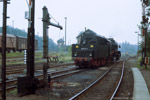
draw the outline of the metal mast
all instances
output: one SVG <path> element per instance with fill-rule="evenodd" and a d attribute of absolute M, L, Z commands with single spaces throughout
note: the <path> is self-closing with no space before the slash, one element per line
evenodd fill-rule
<path fill-rule="evenodd" d="M 142 0 L 142 6 L 143 10 L 142 19 L 142 29 L 144 40 L 144 49 L 141 51 L 144 52 L 144 56 L 142 60 L 142 61 L 145 65 L 145 69 L 147 69 L 147 64 L 144 62 L 146 57 L 147 57 L 147 32 L 149 24 L 148 21 L 149 20 L 146 16 L 145 12 L 146 6 L 147 8 L 150 4 L 149 0 Z M 142 56 L 143 56 L 143 55 L 142 54 Z"/>
<path fill-rule="evenodd" d="M 30 0 L 29 3 L 30 8 L 29 6 L 29 8 L 31 12 L 29 12 L 30 16 L 29 20 L 32 20 L 30 21 L 29 21 L 28 34 L 27 49 L 27 76 L 31 77 L 32 79 L 34 76 L 34 50 L 35 52 L 34 45 L 34 36 L 35 38 L 34 34 L 35 36 L 34 23 L 34 17 L 35 13 L 34 15 L 35 7 L 35 0 Z"/>
<path fill-rule="evenodd" d="M 7 0 L 3 0 L 3 21 L 2 36 L 2 48 L 3 46 L 2 51 L 2 69 L 1 73 L 2 83 L 2 100 L 6 100 L 6 39 L 7 25 L 6 27 L 7 21 L 7 2 L 8 4 Z"/>
<path fill-rule="evenodd" d="M 35 0 L 29 0 L 29 24 L 28 31 L 27 50 L 27 76 L 23 77 L 18 77 L 17 90 L 18 88 L 18 94 L 24 95 L 29 94 L 34 94 L 36 90 L 36 87 L 37 83 L 33 80 L 39 80 L 35 78 L 34 75 L 34 50 L 35 52 L 34 43 L 35 32 L 34 29 L 34 18 L 35 4 Z"/>
<path fill-rule="evenodd" d="M 66 33 L 67 29 L 66 31 L 67 27 L 67 17 L 65 17 L 65 47 L 66 45 Z"/>

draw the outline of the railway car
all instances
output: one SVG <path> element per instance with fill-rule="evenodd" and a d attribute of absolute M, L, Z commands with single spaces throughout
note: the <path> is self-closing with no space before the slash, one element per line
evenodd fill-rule
<path fill-rule="evenodd" d="M 16 36 L 17 41 L 16 44 L 16 51 L 20 51 L 20 52 L 27 49 L 27 38 L 24 37 Z"/>
<path fill-rule="evenodd" d="M 12 50 L 15 51 L 16 47 L 16 43 L 17 41 L 16 36 L 9 34 L 7 34 L 6 39 L 6 48 L 7 46 L 6 50 L 8 51 Z M 2 50 L 2 34 L 0 34 L 0 53 Z"/>
<path fill-rule="evenodd" d="M 27 38 L 26 37 L 16 36 L 11 34 L 7 34 L 6 39 L 6 51 L 10 52 L 11 51 L 15 51 L 13 52 L 17 51 L 21 51 L 20 52 L 27 49 Z M 0 52 L 2 52 L 2 35 L 0 32 Z M 38 40 L 35 40 L 35 50 L 39 49 L 38 48 Z"/>
<path fill-rule="evenodd" d="M 120 51 L 118 51 L 118 45 L 116 41 L 112 38 L 110 38 L 108 39 L 102 36 L 98 35 L 93 31 L 89 29 L 84 32 L 80 34 L 77 37 L 77 44 L 72 44 L 72 57 L 76 65 L 80 67 L 80 68 L 85 67 L 96 67 L 110 63 L 114 61 L 115 59 L 115 61 L 119 60 L 120 56 Z"/>

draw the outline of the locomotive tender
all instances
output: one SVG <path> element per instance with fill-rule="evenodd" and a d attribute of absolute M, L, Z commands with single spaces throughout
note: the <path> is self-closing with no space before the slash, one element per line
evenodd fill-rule
<path fill-rule="evenodd" d="M 112 38 L 108 38 L 108 39 L 102 36 L 97 35 L 96 33 L 89 29 L 84 32 L 83 32 L 77 36 L 77 40 L 78 40 L 77 44 L 73 44 L 72 47 L 72 57 L 76 65 L 80 67 L 96 67 L 100 66 L 105 65 L 114 61 L 118 61 L 119 60 L 121 55 L 120 51 L 118 51 L 118 47 L 119 47 L 116 41 Z"/>
<path fill-rule="evenodd" d="M 6 51 L 10 52 L 11 50 L 15 52 L 16 51 L 20 51 L 20 52 L 27 49 L 27 38 L 26 37 L 16 36 L 11 34 L 7 34 L 6 41 Z M 0 52 L 2 52 L 2 35 L 0 32 Z M 38 47 L 38 42 L 39 41 L 35 40 L 35 49 L 39 48 Z"/>

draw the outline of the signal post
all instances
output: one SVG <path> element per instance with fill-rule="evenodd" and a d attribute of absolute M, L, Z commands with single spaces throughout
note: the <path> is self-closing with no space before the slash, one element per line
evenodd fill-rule
<path fill-rule="evenodd" d="M 18 94 L 23 95 L 30 94 L 34 94 L 36 90 L 37 86 L 36 87 L 37 83 L 35 82 L 38 82 L 38 78 L 37 80 L 34 76 L 34 54 L 35 50 L 34 45 L 35 32 L 34 25 L 35 9 L 35 0 L 29 0 L 29 11 L 28 28 L 27 43 L 27 76 L 23 77 L 18 77 L 18 87 L 17 85 Z"/>
<path fill-rule="evenodd" d="M 142 32 L 144 40 L 144 47 L 142 49 L 142 63 L 144 63 L 145 65 L 145 69 L 147 69 L 147 64 L 145 62 L 145 60 L 147 56 L 147 32 L 149 25 L 148 19 L 149 21 L 148 16 L 147 18 L 145 13 L 146 7 L 150 6 L 150 1 L 148 0 L 142 0 L 142 6 L 143 10 L 142 19 L 141 25 L 142 23 Z M 144 56 L 143 54 L 144 52 Z"/>

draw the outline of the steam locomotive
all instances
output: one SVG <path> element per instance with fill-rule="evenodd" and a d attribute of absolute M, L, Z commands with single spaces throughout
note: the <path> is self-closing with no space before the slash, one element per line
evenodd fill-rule
<path fill-rule="evenodd" d="M 77 44 L 72 44 L 72 57 L 76 65 L 80 67 L 80 68 L 87 67 L 96 67 L 100 66 L 105 65 L 112 62 L 117 61 L 120 59 L 121 54 L 119 50 L 117 49 L 120 47 L 117 43 L 113 38 L 106 38 L 102 36 L 97 35 L 95 32 L 89 29 L 84 32 L 80 33 L 77 37 Z"/>

